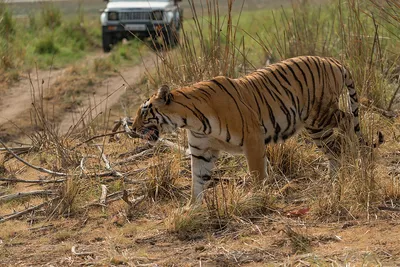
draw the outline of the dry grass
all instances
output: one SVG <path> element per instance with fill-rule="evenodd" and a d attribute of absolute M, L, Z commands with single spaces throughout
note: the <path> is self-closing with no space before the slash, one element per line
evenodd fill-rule
<path fill-rule="evenodd" d="M 122 136 L 118 142 L 109 143 L 107 137 L 94 140 L 74 149 L 77 144 L 96 133 L 96 127 L 90 127 L 72 137 L 60 135 L 40 96 L 34 103 L 32 119 L 38 131 L 31 135 L 34 152 L 22 156 L 28 162 L 69 174 L 67 181 L 57 184 L 36 184 L 29 188 L 19 183 L 1 182 L 0 195 L 28 189 L 53 189 L 61 199 L 15 221 L 2 223 L 0 238 L 7 250 L 0 249 L 0 259 L 11 265 L 10 257 L 17 257 L 21 262 L 65 264 L 122 264 L 197 265 L 202 262 L 223 266 L 271 264 L 294 265 L 397 264 L 399 231 L 392 226 L 398 224 L 398 213 L 378 210 L 379 204 L 396 208 L 400 206 L 398 138 L 398 119 L 384 119 L 371 108 L 362 110 L 362 130 L 369 143 L 375 138 L 377 129 L 383 131 L 387 142 L 380 148 L 360 147 L 353 138 L 338 132 L 342 152 L 338 160 L 341 164 L 336 180 L 327 179 L 326 160 L 305 135 L 300 135 L 284 143 L 267 147 L 269 177 L 262 186 L 256 186 L 248 175 L 245 160 L 242 156 L 222 155 L 217 164 L 214 187 L 207 190 L 203 206 L 183 207 L 188 200 L 191 179 L 189 161 L 182 152 L 158 146 L 145 158 L 126 160 L 146 145 L 143 141 Z M 371 106 L 388 107 L 388 100 L 392 99 L 396 58 L 387 49 L 398 49 L 390 43 L 384 44 L 360 36 L 381 33 L 367 27 L 365 23 L 373 18 L 364 17 L 357 2 L 350 0 L 347 12 L 341 5 L 340 31 L 334 31 L 331 24 L 319 31 L 315 29 L 320 18 L 326 16 L 307 5 L 293 5 L 291 13 L 279 13 L 284 26 L 275 40 L 264 41 L 260 48 L 264 55 L 268 43 L 277 44 L 276 51 L 269 51 L 276 58 L 306 54 L 333 55 L 342 57 L 354 72 L 360 94 L 373 102 Z M 185 28 L 180 46 L 172 51 L 157 51 L 161 59 L 155 73 L 142 81 L 144 90 L 152 91 L 153 86 L 164 83 L 180 86 L 219 75 L 237 76 L 252 64 L 245 55 L 247 51 L 233 15 L 223 13 L 213 1 L 207 1 L 204 18 L 194 12 L 192 28 Z M 31 179 L 38 179 L 44 176 L 13 160 L 2 163 L 2 176 Z M 35 197 L 0 205 L 2 215 L 47 201 L 47 198 Z M 70 256 L 70 247 L 76 244 L 95 252 L 96 258 Z M 143 201 L 133 207 L 120 199 L 122 194 L 114 202 L 112 194 L 128 190 L 130 202 L 144 195 Z M 109 196 L 106 206 L 99 205 L 100 185 L 107 185 Z M 113 170 L 122 173 L 122 177 L 112 173 L 93 144 L 100 145 Z M 188 143 L 182 132 L 170 137 L 172 141 L 186 147 Z M 56 246 L 53 259 L 47 259 L 46 246 Z M 99 71 L 109 71 L 111 67 L 96 63 L 93 67 Z M 31 240 L 39 249 L 32 252 L 26 240 Z M 110 119 L 102 119 L 103 128 L 107 128 Z M 341 238 L 322 238 L 333 233 Z M 44 180 L 57 179 L 46 174 Z M 32 259 L 19 258 L 24 253 Z M 355 250 L 343 251 L 346 246 Z"/>

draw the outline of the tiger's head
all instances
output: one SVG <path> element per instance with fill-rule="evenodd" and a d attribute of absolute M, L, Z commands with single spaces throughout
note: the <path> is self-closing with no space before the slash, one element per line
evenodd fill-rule
<path fill-rule="evenodd" d="M 132 125 L 132 130 L 137 133 L 143 138 L 149 141 L 158 141 L 160 133 L 170 132 L 174 131 L 177 127 L 177 125 L 173 123 L 168 115 L 168 108 L 170 104 L 173 97 L 170 91 L 170 88 L 166 85 L 164 85 L 160 88 L 159 88 L 157 93 L 153 95 L 141 105 L 136 114 L 136 117 Z"/>

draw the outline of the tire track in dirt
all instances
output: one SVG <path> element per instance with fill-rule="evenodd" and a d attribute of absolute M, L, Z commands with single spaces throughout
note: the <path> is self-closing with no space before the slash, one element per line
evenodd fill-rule
<path fill-rule="evenodd" d="M 125 86 L 136 84 L 146 72 L 154 67 L 157 57 L 154 53 L 143 57 L 141 63 L 120 70 L 120 75 L 107 78 L 94 87 L 94 92 L 89 96 L 82 100 L 81 104 L 77 109 L 65 111 L 61 117 L 61 121 L 59 124 L 59 134 L 66 134 L 79 119 L 85 111 L 90 110 L 89 116 L 84 117 L 86 121 L 97 116 L 118 102 L 120 98 L 125 92 Z M 56 70 L 38 70 L 23 76 L 20 81 L 4 92 L 0 100 L 0 127 L 8 123 L 17 119 L 30 110 L 32 106 L 32 99 L 39 96 L 39 88 L 51 88 L 64 74 L 68 67 Z M 88 56 L 81 61 L 88 64 L 96 58 L 105 57 L 111 55 L 100 52 Z"/>
<path fill-rule="evenodd" d="M 97 117 L 118 102 L 120 98 L 126 91 L 126 87 L 137 84 L 146 72 L 154 68 L 157 57 L 155 54 L 150 54 L 142 58 L 142 62 L 140 64 L 127 68 L 122 69 L 119 76 L 115 77 L 111 77 L 104 80 L 96 88 L 92 96 L 86 98 L 78 108 L 71 111 L 65 112 L 59 125 L 59 132 L 62 134 L 66 134 L 75 128 L 81 125 L 79 122 L 83 117 L 85 123 L 91 119 Z"/>
<path fill-rule="evenodd" d="M 34 72 L 34 73 L 23 76 L 21 80 L 16 84 L 9 89 L 5 91 L 4 95 L 0 98 L 0 126 L 5 123 L 14 119 L 20 114 L 30 108 L 33 98 L 33 94 L 37 95 L 39 92 L 38 88 L 41 88 L 43 82 L 43 86 L 48 87 L 52 86 L 57 79 L 57 78 L 61 76 L 64 70 L 63 68 L 58 70 L 39 70 Z"/>

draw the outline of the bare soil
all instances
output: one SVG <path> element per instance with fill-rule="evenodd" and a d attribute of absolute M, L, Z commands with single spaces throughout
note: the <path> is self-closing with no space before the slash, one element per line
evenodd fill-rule
<path fill-rule="evenodd" d="M 84 99 L 77 109 L 73 109 L 68 111 L 63 114 L 59 127 L 60 133 L 67 133 L 70 128 L 74 126 L 79 119 L 85 114 L 91 113 L 89 118 L 87 115 L 85 119 L 94 118 L 108 111 L 120 100 L 121 96 L 125 93 L 127 88 L 131 88 L 137 84 L 147 71 L 153 69 L 156 61 L 156 56 L 154 53 L 142 58 L 142 63 L 138 65 L 133 66 L 120 70 L 118 76 L 105 79 L 95 86 L 95 90 L 91 93 L 93 94 Z"/>
<path fill-rule="evenodd" d="M 119 70 L 118 74 L 114 73 L 112 76 L 107 75 L 93 86 L 81 99 L 76 100 L 76 104 L 72 103 L 72 107 L 65 108 L 61 98 L 54 94 L 60 94 L 57 89 L 69 82 L 70 67 L 54 70 L 36 70 L 20 77 L 19 81 L 15 83 L 4 91 L 3 95 L 0 100 L 0 135 L 5 140 L 14 140 L 21 136 L 21 132 L 29 132 L 32 128 L 32 123 L 30 117 L 30 113 L 34 96 L 37 100 L 42 98 L 47 104 L 49 113 L 54 116 L 54 120 L 58 122 L 58 129 L 60 134 L 65 134 L 73 127 L 81 127 L 84 123 L 77 123 L 83 116 L 84 122 L 96 117 L 101 114 L 109 112 L 111 107 L 117 103 L 122 95 L 126 92 L 126 88 L 131 88 L 138 83 L 147 71 L 153 69 L 156 59 L 156 54 L 148 54 L 142 58 L 141 64 L 125 67 Z M 81 64 L 91 64 L 94 59 L 109 56 L 99 51 L 81 60 Z"/>
<path fill-rule="evenodd" d="M 19 115 L 23 112 L 27 110 L 31 107 L 32 99 L 33 95 L 37 95 L 37 91 L 35 92 L 34 88 L 42 87 L 42 83 L 48 86 L 52 86 L 55 81 L 59 77 L 63 75 L 63 69 L 58 70 L 48 70 L 50 71 L 38 70 L 33 75 L 33 73 L 22 76 L 19 81 L 10 88 L 6 89 L 0 100 L 0 125 L 13 120 Z"/>

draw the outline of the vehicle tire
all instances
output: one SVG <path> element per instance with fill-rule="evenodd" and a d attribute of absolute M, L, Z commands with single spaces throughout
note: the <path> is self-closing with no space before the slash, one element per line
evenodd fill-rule
<path fill-rule="evenodd" d="M 175 26 L 172 26 L 167 32 L 163 34 L 164 36 L 164 41 L 166 45 L 172 48 L 178 45 L 179 45 L 180 35 L 180 33 Z"/>
<path fill-rule="evenodd" d="M 106 53 L 111 51 L 111 45 L 113 44 L 112 41 L 112 35 L 109 33 L 107 33 L 103 31 L 102 34 L 102 41 L 103 51 Z"/>
<path fill-rule="evenodd" d="M 173 31 L 171 35 L 172 35 L 171 38 L 171 46 L 174 47 L 178 45 L 179 45 L 180 37 L 180 32 L 178 31 Z"/>

